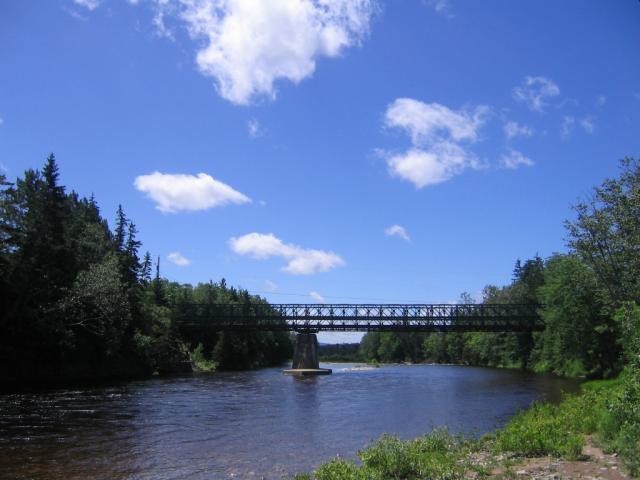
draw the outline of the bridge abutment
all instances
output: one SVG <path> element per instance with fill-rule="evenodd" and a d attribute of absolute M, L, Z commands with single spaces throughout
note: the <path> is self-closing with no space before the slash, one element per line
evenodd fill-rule
<path fill-rule="evenodd" d="M 284 371 L 284 374 L 305 376 L 312 375 L 324 375 L 333 373 L 331 369 L 323 369 L 319 368 L 318 350 L 318 343 L 316 333 L 297 333 L 296 338 L 292 368 Z"/>

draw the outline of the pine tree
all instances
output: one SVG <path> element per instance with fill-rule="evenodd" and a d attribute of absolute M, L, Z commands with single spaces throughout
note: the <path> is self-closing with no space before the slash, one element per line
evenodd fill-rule
<path fill-rule="evenodd" d="M 131 284 L 137 283 L 140 271 L 140 261 L 138 255 L 138 250 L 142 243 L 136 239 L 137 229 L 133 221 L 128 223 L 127 240 L 125 246 L 125 272 Z"/>
<path fill-rule="evenodd" d="M 123 210 L 122 205 L 119 205 L 116 215 L 116 225 L 114 239 L 115 247 L 116 251 L 120 252 L 124 251 L 125 247 L 125 237 L 127 229 L 128 221 L 125 215 Z"/>
<path fill-rule="evenodd" d="M 151 281 L 151 274 L 152 262 L 150 254 L 147 250 L 146 252 L 141 265 L 140 274 L 140 278 L 142 282 L 146 285 Z"/>
<path fill-rule="evenodd" d="M 166 305 L 166 299 L 164 290 L 162 282 L 160 275 L 160 257 L 158 255 L 156 265 L 156 274 L 153 283 L 153 289 L 155 300 L 156 305 Z"/>

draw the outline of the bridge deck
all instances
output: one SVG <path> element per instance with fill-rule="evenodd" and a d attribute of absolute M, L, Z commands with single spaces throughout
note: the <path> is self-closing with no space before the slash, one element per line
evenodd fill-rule
<path fill-rule="evenodd" d="M 221 331 L 295 331 L 304 332 L 331 331 L 415 331 L 432 332 L 441 331 L 464 332 L 515 332 L 538 331 L 544 329 L 544 324 L 538 313 L 540 305 L 530 304 L 273 304 L 269 305 L 243 304 L 190 304 L 193 309 L 188 321 L 178 323 L 185 327 L 206 327 Z"/>

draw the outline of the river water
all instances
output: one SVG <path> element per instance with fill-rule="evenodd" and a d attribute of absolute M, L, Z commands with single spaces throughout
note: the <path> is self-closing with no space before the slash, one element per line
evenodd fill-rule
<path fill-rule="evenodd" d="M 413 438 L 439 426 L 447 426 L 453 431 L 480 435 L 503 424 L 519 409 L 538 399 L 557 400 L 562 391 L 576 391 L 577 382 L 514 371 L 454 366 L 398 365 L 363 370 L 349 364 L 332 364 L 334 375 L 302 379 L 284 376 L 279 368 L 166 378 L 157 378 L 108 386 L 51 390 L 43 392 L 0 395 L 0 478 L 5 479 L 277 479 L 310 469 L 335 456 L 354 458 L 357 450 L 386 431 L 404 438 Z"/>

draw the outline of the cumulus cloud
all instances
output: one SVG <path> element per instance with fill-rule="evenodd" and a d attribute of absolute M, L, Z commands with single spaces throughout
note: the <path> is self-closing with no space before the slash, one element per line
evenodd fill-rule
<path fill-rule="evenodd" d="M 524 166 L 528 167 L 533 166 L 535 162 L 518 151 L 513 149 L 508 149 L 507 153 L 506 153 L 501 156 L 500 163 L 503 168 L 510 169 L 516 169 Z"/>
<path fill-rule="evenodd" d="M 540 76 L 537 77 L 527 76 L 521 85 L 513 88 L 513 95 L 514 99 L 527 105 L 529 109 L 542 113 L 548 104 L 548 100 L 559 95 L 560 91 L 558 85 L 548 78 Z"/>
<path fill-rule="evenodd" d="M 599 95 L 596 99 L 596 105 L 600 107 L 604 106 L 607 102 L 607 97 L 604 95 Z"/>
<path fill-rule="evenodd" d="M 517 137 L 531 137 L 534 132 L 532 128 L 522 125 L 521 125 L 514 121 L 508 121 L 504 126 L 504 131 L 508 141 Z"/>
<path fill-rule="evenodd" d="M 310 293 L 309 291 L 309 296 L 316 302 L 321 303 L 325 303 L 325 298 L 317 292 L 315 291 L 311 291 Z"/>
<path fill-rule="evenodd" d="M 329 271 L 335 268 L 345 265 L 345 261 L 338 255 L 330 251 L 303 248 L 293 244 L 285 244 L 272 233 L 264 234 L 253 232 L 240 237 L 234 237 L 229 240 L 230 249 L 237 254 L 246 256 L 258 260 L 263 260 L 273 257 L 280 257 L 288 261 L 283 271 L 296 275 L 306 275 Z"/>
<path fill-rule="evenodd" d="M 437 103 L 426 103 L 408 98 L 399 98 L 388 106 L 385 116 L 385 126 L 403 129 L 411 138 L 412 147 L 402 154 L 390 154 L 382 152 L 386 159 L 390 174 L 411 182 L 418 188 L 443 182 L 469 168 L 480 168 L 481 164 L 473 153 L 467 149 L 465 143 L 475 142 L 479 137 L 479 130 L 489 112 L 489 108 L 481 105 L 471 110 L 465 109 L 456 111 Z"/>
<path fill-rule="evenodd" d="M 156 209 L 166 213 L 172 213 L 182 210 L 204 210 L 229 204 L 243 204 L 251 201 L 248 197 L 229 186 L 204 173 L 200 173 L 196 175 L 180 174 L 165 174 L 158 172 L 136 177 L 134 184 L 137 189 L 143 192 L 156 203 Z"/>
<path fill-rule="evenodd" d="M 171 252 L 167 257 L 170 262 L 173 263 L 178 266 L 187 266 L 191 264 L 191 260 L 185 257 L 179 252 L 175 251 L 177 252 Z"/>
<path fill-rule="evenodd" d="M 102 0 L 73 0 L 76 5 L 83 7 L 91 11 L 92 11 L 98 8 L 102 2 Z"/>
<path fill-rule="evenodd" d="M 390 236 L 396 236 L 406 241 L 410 241 L 410 237 L 406 229 L 399 225 L 395 224 L 385 229 L 385 235 Z"/>
<path fill-rule="evenodd" d="M 276 96 L 275 82 L 283 78 L 296 84 L 313 75 L 318 57 L 337 57 L 347 48 L 359 44 L 368 31 L 371 18 L 375 10 L 374 0 L 275 0 L 267 1 L 245 0 L 155 0 L 156 12 L 154 22 L 162 35 L 167 35 L 165 17 L 174 16 L 184 23 L 190 36 L 202 45 L 196 55 L 197 67 L 203 75 L 212 78 L 220 95 L 235 104 L 246 105 L 262 95 L 272 99 Z"/>

